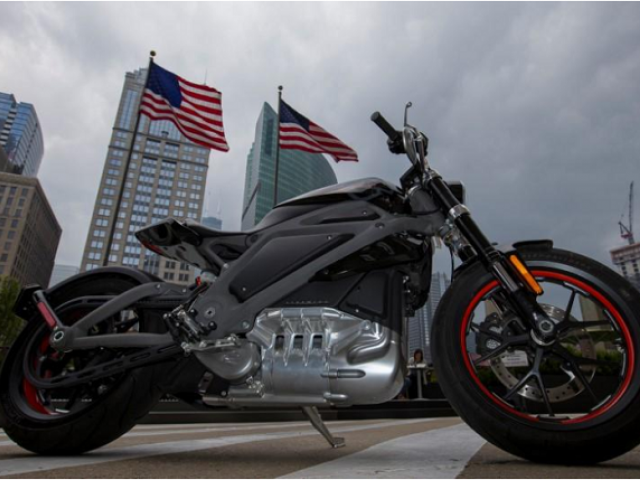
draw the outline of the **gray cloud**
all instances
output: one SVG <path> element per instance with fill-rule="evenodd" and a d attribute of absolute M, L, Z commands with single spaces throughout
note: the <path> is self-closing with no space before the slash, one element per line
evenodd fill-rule
<path fill-rule="evenodd" d="M 246 159 L 262 101 L 275 102 L 277 85 L 284 84 L 287 101 L 351 145 L 360 153 L 361 163 L 334 165 L 340 180 L 375 175 L 395 182 L 408 163 L 385 152 L 383 135 L 367 120 L 372 111 L 381 110 L 398 125 L 405 101 L 414 101 L 410 119 L 431 137 L 431 162 L 445 177 L 463 179 L 468 189 L 470 207 L 491 238 L 501 242 L 537 237 L 553 237 L 561 247 L 576 250 L 608 263 L 608 249 L 620 243 L 616 224 L 625 201 L 629 181 L 640 176 L 640 7 L 636 4 L 436 4 L 305 4 L 166 4 L 5 4 L 0 4 L 0 91 L 14 92 L 21 101 L 34 102 L 44 128 L 46 152 L 40 177 L 65 231 L 57 260 L 62 263 L 79 263 L 125 71 L 144 66 L 149 49 L 158 49 L 158 63 L 192 80 L 202 80 L 207 70 L 209 83 L 223 91 L 226 127 L 231 153 L 212 153 L 208 185 L 211 212 L 220 200 L 226 229 L 238 228 Z"/>

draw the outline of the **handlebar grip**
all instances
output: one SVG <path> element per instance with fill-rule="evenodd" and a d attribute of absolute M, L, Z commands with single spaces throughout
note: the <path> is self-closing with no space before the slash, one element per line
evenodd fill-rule
<path fill-rule="evenodd" d="M 384 118 L 380 112 L 374 112 L 371 117 L 371 119 L 388 137 L 392 141 L 398 140 L 400 133 L 391 126 L 388 121 Z"/>

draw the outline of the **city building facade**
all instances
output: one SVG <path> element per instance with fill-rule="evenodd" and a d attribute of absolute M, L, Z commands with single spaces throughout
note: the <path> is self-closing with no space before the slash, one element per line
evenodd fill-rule
<path fill-rule="evenodd" d="M 0 145 L 0 172 L 10 172 L 10 166 L 9 162 L 8 157 L 2 145 Z"/>
<path fill-rule="evenodd" d="M 16 279 L 21 285 L 36 284 L 46 287 L 49 283 L 62 230 L 40 184 L 37 179 L 9 173 L 0 173 L 0 275 L 8 275 Z"/>
<path fill-rule="evenodd" d="M 4 171 L 23 175 L 29 177 L 36 177 L 44 154 L 44 145 L 41 127 L 37 114 L 33 105 L 22 102 L 18 103 L 13 95 L 0 92 L 0 144 L 4 149 L 9 161 L 9 168 Z"/>
<path fill-rule="evenodd" d="M 79 273 L 80 269 L 78 266 L 61 264 L 55 263 L 49 284 L 49 287 L 52 287 L 73 276 Z"/>
<path fill-rule="evenodd" d="M 275 158 L 276 160 L 278 120 L 277 114 L 271 106 L 265 102 L 257 122 L 254 141 L 247 158 L 242 220 L 242 229 L 247 230 L 259 223 L 274 205 Z M 280 150 L 278 178 L 278 203 L 310 191 L 337 183 L 337 178 L 328 160 L 322 155 L 287 149 Z"/>
<path fill-rule="evenodd" d="M 209 157 L 209 150 L 192 143 L 183 136 L 170 121 L 151 121 L 142 115 L 134 140 L 133 131 L 135 127 L 139 105 L 147 74 L 146 68 L 127 73 L 114 124 L 81 264 L 81 271 L 91 270 L 105 265 L 123 265 L 144 270 L 170 282 L 188 285 L 194 281 L 194 271 L 189 265 L 163 258 L 143 247 L 133 234 L 141 228 L 170 216 L 180 220 L 188 218 L 196 220 L 201 219 Z M 127 159 L 132 140 L 135 144 L 127 172 Z M 116 212 L 118 199 L 121 195 L 120 209 Z"/>
<path fill-rule="evenodd" d="M 610 250 L 612 261 L 618 268 L 623 277 L 627 278 L 634 286 L 640 290 L 640 242 L 631 244 Z"/>
<path fill-rule="evenodd" d="M 438 306 L 443 295 L 450 285 L 450 280 L 443 272 L 437 272 L 432 274 L 431 286 L 428 300 L 422 308 L 412 317 L 408 318 L 409 350 L 410 357 L 416 349 L 421 349 L 425 360 L 427 364 L 432 363 L 431 346 L 430 336 L 431 328 Z"/>

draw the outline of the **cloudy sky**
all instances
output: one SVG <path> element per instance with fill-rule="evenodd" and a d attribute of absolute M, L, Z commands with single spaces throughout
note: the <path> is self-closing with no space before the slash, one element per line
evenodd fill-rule
<path fill-rule="evenodd" d="M 249 4 L 130 3 L 126 4 L 1 4 L 0 9 L 0 89 L 35 105 L 44 130 L 46 153 L 39 175 L 64 231 L 57 262 L 79 264 L 125 72 L 145 65 L 150 48 L 158 51 L 157 63 L 189 79 L 201 82 L 208 71 L 208 83 L 222 91 L 226 130 L 231 152 L 211 154 L 208 184 L 208 211 L 213 214 L 220 202 L 225 229 L 239 228 L 245 163 L 262 102 L 275 102 L 277 85 L 283 84 L 287 101 L 356 149 L 362 161 L 333 165 L 340 181 L 374 175 L 395 182 L 409 163 L 386 152 L 383 136 L 367 118 L 377 109 L 399 125 L 405 101 L 412 100 L 411 120 L 429 135 L 431 164 L 444 176 L 465 181 L 469 207 L 492 240 L 506 242 L 530 238 L 554 238 L 557 244 L 609 263 L 608 249 L 621 243 L 617 224 L 627 199 L 629 181 L 640 180 L 640 4 L 464 4 L 341 4 Z"/>

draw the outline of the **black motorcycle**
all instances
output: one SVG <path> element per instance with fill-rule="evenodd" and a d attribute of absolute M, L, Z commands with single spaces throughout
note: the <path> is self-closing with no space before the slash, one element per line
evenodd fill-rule
<path fill-rule="evenodd" d="M 513 454 L 543 463 L 590 464 L 622 455 L 640 442 L 640 294 L 624 279 L 601 264 L 577 254 L 554 248 L 551 240 L 527 241 L 497 247 L 486 238 L 466 208 L 462 184 L 446 181 L 426 162 L 428 138 L 406 122 L 398 132 L 377 112 L 371 118 L 386 134 L 391 152 L 406 153 L 412 165 L 396 186 L 375 178 L 326 187 L 278 204 L 253 231 L 225 232 L 170 218 L 135 233 L 144 246 L 158 254 L 203 270 L 196 284 L 184 289 L 141 271 L 113 266 L 82 273 L 46 291 L 35 285 L 23 290 L 15 311 L 28 322 L 8 354 L 0 376 L 1 421 L 8 436 L 23 448 L 42 454 L 77 454 L 103 446 L 129 431 L 165 393 L 200 407 L 300 407 L 334 448 L 344 443 L 331 435 L 318 414 L 317 407 L 377 404 L 392 400 L 401 390 L 406 373 L 406 319 L 424 305 L 429 295 L 434 247 L 441 240 L 460 261 L 434 319 L 431 338 L 438 382 L 459 416 L 488 441 Z"/>

